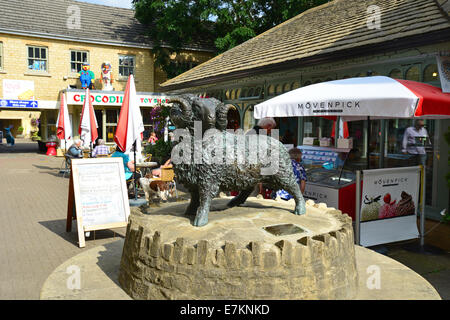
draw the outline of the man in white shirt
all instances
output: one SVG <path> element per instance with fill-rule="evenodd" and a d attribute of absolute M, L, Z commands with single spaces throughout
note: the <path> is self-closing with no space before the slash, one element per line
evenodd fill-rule
<path fill-rule="evenodd" d="M 427 131 L 424 127 L 424 121 L 421 119 L 417 119 L 415 122 L 414 127 L 408 127 L 405 131 L 403 138 L 402 147 L 402 153 L 407 154 L 413 155 L 417 164 L 426 165 L 426 156 L 425 145 L 430 144 L 430 142 Z"/>

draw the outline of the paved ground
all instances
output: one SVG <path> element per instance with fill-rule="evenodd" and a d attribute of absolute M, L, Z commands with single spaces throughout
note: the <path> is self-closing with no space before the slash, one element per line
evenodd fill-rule
<path fill-rule="evenodd" d="M 112 242 L 125 235 L 125 228 L 117 229 L 116 238 L 113 238 L 113 232 L 109 230 L 97 231 L 95 241 L 92 236 L 86 240 L 86 248 L 78 248 L 77 243 L 77 234 L 74 226 L 72 232 L 66 233 L 66 217 L 68 186 L 68 178 L 59 177 L 57 173 L 63 159 L 37 153 L 37 143 L 16 140 L 16 146 L 12 148 L 0 144 L 0 299 L 39 299 L 39 293 L 46 279 L 58 266 L 74 256 L 89 249 Z M 435 229 L 436 222 L 427 221 L 426 230 L 434 229 L 426 236 L 426 243 L 442 248 L 444 252 L 440 254 L 428 254 L 411 252 L 403 248 L 407 242 L 376 247 L 377 251 L 385 254 L 414 270 L 430 282 L 444 299 L 450 299 L 450 226 L 440 224 Z"/>

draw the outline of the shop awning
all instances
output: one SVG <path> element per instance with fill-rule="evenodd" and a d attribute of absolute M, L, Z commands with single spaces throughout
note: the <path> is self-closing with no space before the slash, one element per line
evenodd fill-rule
<path fill-rule="evenodd" d="M 379 118 L 412 118 L 416 117 L 427 118 L 450 118 L 450 94 L 442 92 L 440 88 L 414 81 L 393 79 L 385 76 L 375 76 L 371 77 L 362 77 L 331 81 L 315 84 L 296 89 L 263 102 L 254 107 L 254 117 L 258 119 L 266 117 L 292 117 L 315 116 L 341 116 L 346 121 L 365 119 L 369 117 L 374 119 Z"/>

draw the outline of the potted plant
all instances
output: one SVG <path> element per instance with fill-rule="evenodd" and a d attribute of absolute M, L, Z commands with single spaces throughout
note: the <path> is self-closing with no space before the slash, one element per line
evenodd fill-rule
<path fill-rule="evenodd" d="M 156 141 L 156 144 L 150 144 L 145 147 L 145 152 L 152 155 L 152 161 L 158 162 L 161 165 L 165 163 L 171 156 L 172 147 L 172 142 L 170 141 L 165 142 L 163 139 Z"/>

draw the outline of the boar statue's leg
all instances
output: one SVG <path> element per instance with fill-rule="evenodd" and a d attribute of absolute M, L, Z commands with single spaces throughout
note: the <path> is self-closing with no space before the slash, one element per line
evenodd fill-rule
<path fill-rule="evenodd" d="M 199 195 L 199 190 L 197 189 L 189 189 L 190 195 L 191 195 L 191 199 L 190 203 L 185 212 L 185 216 L 186 215 L 194 216 L 195 215 L 200 204 Z"/>
<path fill-rule="evenodd" d="M 200 203 L 194 221 L 194 226 L 202 227 L 208 223 L 208 216 L 210 209 L 212 199 L 218 194 L 219 190 L 219 186 L 217 185 L 210 184 L 206 186 L 199 186 L 199 201 Z"/>
<path fill-rule="evenodd" d="M 244 190 L 239 193 L 239 194 L 229 201 L 227 205 L 228 207 L 232 207 L 237 206 L 244 203 L 250 194 L 253 192 L 254 188 L 251 189 L 245 190 Z"/>

